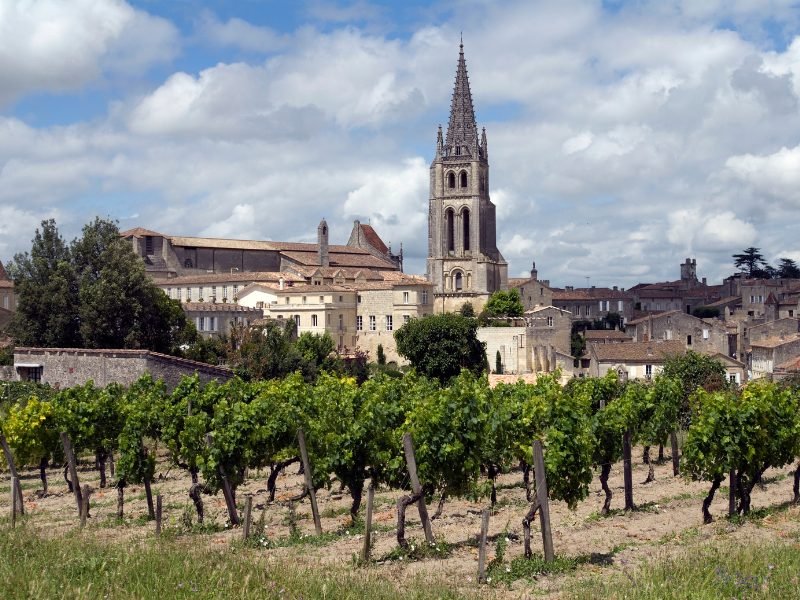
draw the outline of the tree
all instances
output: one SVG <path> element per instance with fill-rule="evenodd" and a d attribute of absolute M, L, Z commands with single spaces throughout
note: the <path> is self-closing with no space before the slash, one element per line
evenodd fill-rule
<path fill-rule="evenodd" d="M 578 358 L 582 357 L 585 353 L 586 347 L 586 341 L 584 336 L 577 332 L 573 332 L 571 335 L 571 353 L 573 357 Z"/>
<path fill-rule="evenodd" d="M 433 315 L 411 320 L 395 332 L 398 353 L 404 357 L 421 373 L 429 377 L 436 378 L 445 383 L 464 368 L 479 374 L 488 369 L 488 363 L 485 353 L 485 344 L 477 339 L 478 323 L 473 319 L 456 314 Z"/>
<path fill-rule="evenodd" d="M 475 311 L 473 305 L 469 302 L 465 302 L 461 307 L 459 311 L 462 316 L 467 317 L 475 317 Z"/>
<path fill-rule="evenodd" d="M 229 356 L 229 364 L 239 376 L 246 380 L 280 378 L 301 368 L 302 358 L 294 346 L 296 328 L 293 320 L 288 320 L 284 323 L 270 320 L 264 326 L 254 327 L 237 326 L 231 329 L 231 342 L 233 349 Z"/>
<path fill-rule="evenodd" d="M 800 279 L 800 268 L 795 261 L 789 258 L 780 258 L 777 270 L 777 276 L 781 278 Z"/>
<path fill-rule="evenodd" d="M 502 358 L 499 349 L 496 353 L 495 360 L 495 373 L 498 374 L 502 374 L 503 372 Z"/>
<path fill-rule="evenodd" d="M 524 312 L 524 307 L 517 289 L 513 288 L 508 290 L 499 290 L 493 293 L 489 298 L 484 309 L 484 314 L 486 319 L 497 318 L 506 318 L 521 317 Z"/>
<path fill-rule="evenodd" d="M 41 230 L 37 229 L 34 236 L 30 253 L 17 254 L 8 266 L 8 274 L 14 282 L 18 308 L 8 329 L 19 345 L 57 347 L 79 347 L 81 342 L 77 312 L 78 297 L 76 277 L 71 261 L 70 251 L 57 229 L 55 221 L 51 219 L 41 222 Z"/>
<path fill-rule="evenodd" d="M 753 247 L 748 247 L 741 253 L 732 255 L 735 267 L 750 278 L 771 278 L 774 271 L 768 264 L 761 253 L 759 248 Z"/>
<path fill-rule="evenodd" d="M 383 366 L 386 364 L 386 359 L 384 351 L 383 346 L 382 344 L 379 344 L 377 348 L 377 354 L 376 361 L 378 365 Z"/>
<path fill-rule="evenodd" d="M 194 328 L 187 320 L 179 302 L 171 300 L 148 279 L 143 265 L 128 243 L 121 239 L 115 223 L 97 218 L 83 228 L 82 237 L 74 240 L 68 248 L 60 236 L 53 220 L 42 222 L 42 232 L 37 229 L 30 254 L 18 254 L 10 265 L 11 275 L 19 292 L 18 308 L 11 330 L 18 343 L 36 346 L 102 348 L 143 348 L 168 353 L 179 353 L 179 347 L 197 337 Z"/>

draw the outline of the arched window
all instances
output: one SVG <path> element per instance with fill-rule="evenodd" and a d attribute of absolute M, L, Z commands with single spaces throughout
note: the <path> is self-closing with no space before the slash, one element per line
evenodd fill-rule
<path fill-rule="evenodd" d="M 463 238 L 463 249 L 467 251 L 471 249 L 470 242 L 470 233 L 471 229 L 470 224 L 470 213 L 469 209 L 465 208 L 462 212 Z"/>
<path fill-rule="evenodd" d="M 455 290 L 460 292 L 463 288 L 463 278 L 461 272 L 456 272 L 455 275 L 454 279 L 455 283 Z"/>
<path fill-rule="evenodd" d="M 460 174 L 460 187 L 465 188 L 467 187 L 467 183 L 468 181 L 467 176 L 467 172 L 462 170 Z"/>
<path fill-rule="evenodd" d="M 449 172 L 447 178 L 448 176 L 448 188 L 455 188 L 455 175 L 453 172 Z"/>
<path fill-rule="evenodd" d="M 448 209 L 445 214 L 446 226 L 446 233 L 447 251 L 455 251 L 454 219 L 454 212 L 452 209 Z"/>

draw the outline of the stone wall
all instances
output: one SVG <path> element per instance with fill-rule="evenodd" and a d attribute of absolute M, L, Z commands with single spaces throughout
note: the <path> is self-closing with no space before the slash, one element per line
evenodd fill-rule
<path fill-rule="evenodd" d="M 496 356 L 499 351 L 503 368 L 503 373 L 513 374 L 518 373 L 526 373 L 531 372 L 525 327 L 482 327 L 477 330 L 477 338 L 486 344 L 486 354 L 490 372 L 496 372 Z"/>
<path fill-rule="evenodd" d="M 163 379 L 170 389 L 176 386 L 182 376 L 198 373 L 201 381 L 224 380 L 231 378 L 233 373 L 226 369 L 188 360 L 143 350 L 102 350 L 39 348 L 15 348 L 15 366 L 28 365 L 41 365 L 41 382 L 49 384 L 54 387 L 65 388 L 83 384 L 91 380 L 98 386 L 103 387 L 113 382 L 129 385 L 146 373 L 150 373 L 155 379 Z M 17 372 L 24 372 L 32 367 L 23 367 Z M 14 378 L 19 377 L 18 373 L 14 373 Z"/>
<path fill-rule="evenodd" d="M 13 366 L 0 366 L 0 381 L 13 381 L 15 378 L 14 370 Z"/>

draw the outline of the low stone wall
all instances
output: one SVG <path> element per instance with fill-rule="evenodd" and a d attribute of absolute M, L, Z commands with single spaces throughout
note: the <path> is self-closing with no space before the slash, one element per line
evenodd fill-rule
<path fill-rule="evenodd" d="M 13 366 L 0 366 L 0 381 L 12 381 L 15 379 L 14 370 Z"/>

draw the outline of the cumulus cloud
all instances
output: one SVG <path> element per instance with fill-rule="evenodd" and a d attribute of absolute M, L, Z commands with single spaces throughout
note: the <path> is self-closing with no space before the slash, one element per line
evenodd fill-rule
<path fill-rule="evenodd" d="M 407 271 L 423 272 L 427 247 L 428 163 L 433 156 L 436 124 L 446 123 L 461 28 L 479 125 L 488 129 L 491 171 L 490 193 L 497 206 L 499 246 L 514 273 L 525 274 L 535 259 L 541 276 L 557 284 L 625 285 L 676 278 L 683 258 L 696 255 L 699 273 L 712 279 L 731 273 L 730 255 L 751 244 L 792 257 L 800 248 L 785 224 L 797 216 L 800 163 L 800 39 L 779 47 L 765 45 L 759 31 L 731 28 L 723 17 L 756 23 L 783 18 L 792 36 L 798 32 L 785 3 L 651 1 L 619 4 L 612 12 L 601 3 L 555 0 L 542 2 L 476 3 L 455 22 L 449 14 L 401 35 L 388 35 L 377 26 L 348 13 L 359 5 L 341 3 L 312 5 L 316 25 L 280 32 L 236 18 L 221 20 L 211 13 L 201 14 L 194 33 L 212 49 L 224 46 L 242 51 L 239 62 L 210 62 L 197 69 L 169 73 L 144 90 L 140 85 L 117 97 L 107 113 L 70 127 L 35 128 L 20 115 L 0 117 L 0 204 L 32 215 L 67 214 L 87 221 L 105 197 L 111 215 L 139 215 L 122 223 L 174 233 L 314 241 L 319 219 L 328 218 L 333 243 L 344 243 L 355 218 L 372 223 L 385 241 L 404 245 Z M 85 89 L 86 84 L 114 70 L 145 68 L 158 58 L 154 48 L 174 53 L 179 44 L 171 24 L 120 2 L 76 1 L 70 15 L 49 1 L 1 6 L 0 23 L 0 103 L 35 89 Z M 41 34 L 53 13 L 78 34 L 69 42 L 62 32 Z M 125 39 L 140 41 L 139 59 L 121 63 Z M 9 253 L 31 238 L 32 229 L 0 251 Z M 9 47 L 20 53 L 23 66 L 10 65 Z"/>
<path fill-rule="evenodd" d="M 48 0 L 11 0 L 0 4 L 0 106 L 29 92 L 76 90 L 107 72 L 118 74 L 136 72 L 170 59 L 175 55 L 178 45 L 177 29 L 167 21 L 134 9 L 122 0 L 75 0 L 65 3 Z"/>

